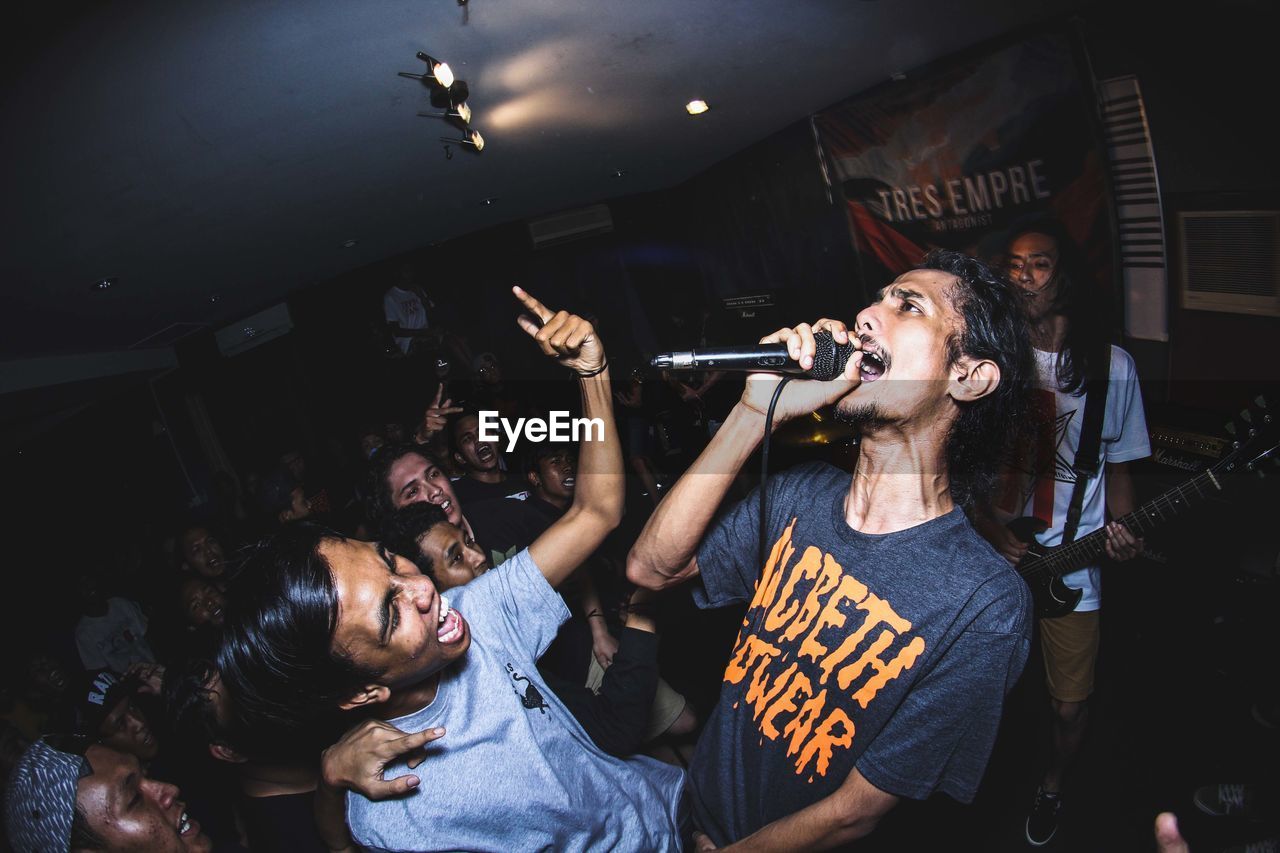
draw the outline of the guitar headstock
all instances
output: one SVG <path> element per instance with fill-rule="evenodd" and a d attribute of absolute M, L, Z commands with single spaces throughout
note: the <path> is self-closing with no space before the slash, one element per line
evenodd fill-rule
<path fill-rule="evenodd" d="M 1277 420 L 1276 406 L 1264 395 L 1260 395 L 1225 426 L 1232 440 L 1232 449 L 1224 458 L 1214 465 L 1214 469 L 1230 473 L 1253 471 L 1261 475 L 1268 458 L 1275 465 L 1280 466 L 1280 457 L 1275 453 L 1280 445 L 1280 424 Z"/>

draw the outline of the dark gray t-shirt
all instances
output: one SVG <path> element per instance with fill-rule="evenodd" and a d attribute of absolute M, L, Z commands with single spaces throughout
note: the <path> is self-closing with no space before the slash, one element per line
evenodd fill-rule
<path fill-rule="evenodd" d="M 720 699 L 701 738 L 690 770 L 695 822 L 719 845 L 734 841 L 833 793 L 855 767 L 875 787 L 898 796 L 923 800 L 938 789 L 965 803 L 973 798 L 991 752 L 1005 695 L 1021 673 L 1029 651 L 1031 602 L 1026 586 L 1006 561 L 974 531 L 960 509 L 905 530 L 885 535 L 863 535 L 844 522 L 844 503 L 852 475 L 822 463 L 785 471 L 770 482 L 769 521 L 770 555 L 762 572 L 759 566 L 759 491 L 733 509 L 706 538 L 697 553 L 702 585 L 693 592 L 701 608 L 750 602 L 724 677 Z"/>
<path fill-rule="evenodd" d="M 569 613 L 562 599 L 547 582 L 525 548 L 499 568 L 447 593 L 452 605 L 470 622 L 472 644 L 464 657 L 443 671 L 435 699 L 420 711 L 389 721 L 407 732 L 443 725 L 447 735 L 428 746 L 428 757 L 416 770 L 422 784 L 405 797 L 374 803 L 355 793 L 347 793 L 347 821 L 356 842 L 373 850 L 449 851 L 590 850 L 678 851 L 681 845 L 683 771 L 647 757 L 619 759 L 601 751 L 539 676 L 536 663 Z M 388 767 L 387 779 L 407 773 L 403 760 Z"/>

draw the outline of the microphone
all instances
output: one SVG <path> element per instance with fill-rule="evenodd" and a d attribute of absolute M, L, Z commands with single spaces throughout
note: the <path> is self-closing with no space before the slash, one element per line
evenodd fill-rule
<path fill-rule="evenodd" d="M 826 381 L 839 377 L 856 348 L 852 343 L 838 344 L 828 331 L 819 331 L 814 334 L 815 348 L 813 367 L 807 371 L 789 357 L 786 345 L 781 343 L 728 347 L 708 347 L 702 349 L 658 354 L 651 361 L 652 368 L 666 370 L 714 370 L 740 372 L 761 372 L 799 375 L 811 380 Z"/>

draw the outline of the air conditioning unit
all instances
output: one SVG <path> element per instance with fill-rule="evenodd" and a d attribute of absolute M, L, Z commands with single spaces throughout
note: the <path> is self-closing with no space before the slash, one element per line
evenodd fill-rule
<path fill-rule="evenodd" d="M 1188 309 L 1275 316 L 1280 316 L 1280 210 L 1230 210 L 1226 211 L 1183 211 L 1178 214 L 1181 254 L 1181 294 L 1183 306 Z"/>
<path fill-rule="evenodd" d="M 286 303 L 280 303 L 218 330 L 215 334 L 216 343 L 223 356 L 231 356 L 248 350 L 288 333 L 293 327 L 290 313 Z"/>
<path fill-rule="evenodd" d="M 612 232 L 614 226 L 609 208 L 605 205 L 600 204 L 528 220 L 527 224 L 533 247 L 538 248 L 570 241 L 597 234 Z"/>

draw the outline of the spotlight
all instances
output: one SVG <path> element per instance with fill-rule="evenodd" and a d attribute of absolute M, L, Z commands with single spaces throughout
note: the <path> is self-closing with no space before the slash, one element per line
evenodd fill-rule
<path fill-rule="evenodd" d="M 695 99 L 687 103 L 685 107 L 688 114 L 696 116 L 705 113 L 710 109 L 709 105 L 705 100 Z"/>
<path fill-rule="evenodd" d="M 472 148 L 477 152 L 482 151 L 485 145 L 485 141 L 479 132 L 475 130 L 468 130 L 465 134 L 465 138 L 460 139 L 440 137 L 440 141 L 447 143 L 456 144 Z"/>
<path fill-rule="evenodd" d="M 418 58 L 427 64 L 427 74 L 418 74 L 407 72 L 398 72 L 399 76 L 425 81 L 431 81 L 443 88 L 447 89 L 454 84 L 454 75 L 447 63 L 441 62 L 420 51 L 416 54 Z"/>
<path fill-rule="evenodd" d="M 468 125 L 472 117 L 472 112 L 469 106 L 465 103 L 461 103 L 443 113 L 436 113 L 420 112 L 416 114 L 421 117 L 433 117 L 455 122 L 459 121 L 464 125 Z"/>

